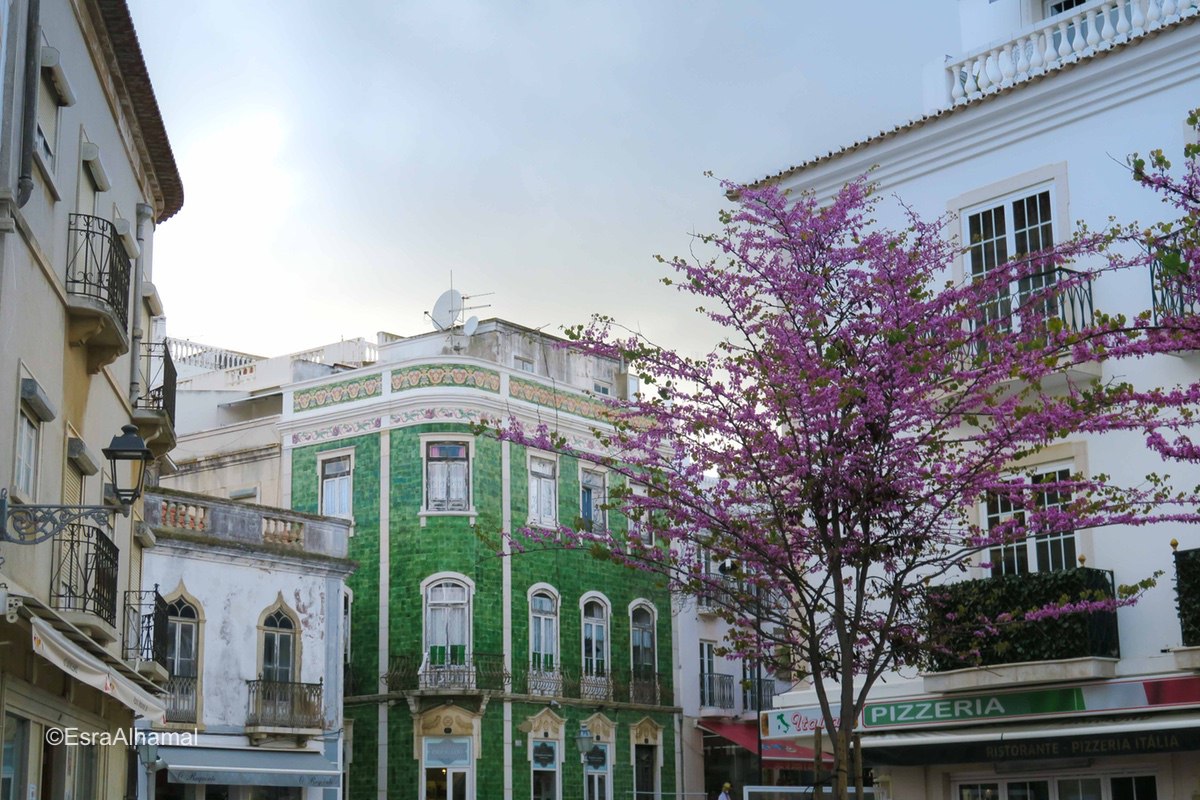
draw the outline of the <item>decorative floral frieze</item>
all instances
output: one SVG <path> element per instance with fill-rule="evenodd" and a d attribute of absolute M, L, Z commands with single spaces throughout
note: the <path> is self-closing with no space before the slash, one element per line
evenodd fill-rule
<path fill-rule="evenodd" d="M 306 411 L 377 396 L 382 393 L 382 373 L 321 385 L 313 388 L 295 392 L 293 396 L 293 411 Z"/>
<path fill-rule="evenodd" d="M 500 386 L 500 374 L 496 371 L 476 366 L 457 364 L 427 364 L 394 370 L 391 376 L 391 386 L 393 393 L 411 389 L 445 386 L 475 388 L 499 394 Z"/>
<path fill-rule="evenodd" d="M 611 418 L 611 409 L 602 402 L 585 396 L 565 392 L 549 386 L 514 376 L 509 380 L 509 393 L 511 397 L 593 420 L 603 421 Z"/>
<path fill-rule="evenodd" d="M 471 423 L 481 422 L 484 418 L 482 412 L 476 409 L 457 407 L 426 407 L 390 414 L 390 424 L 394 426 L 402 426 L 421 422 L 444 421 Z"/>
<path fill-rule="evenodd" d="M 382 426 L 382 417 L 363 419 L 339 423 L 319 428 L 292 433 L 291 440 L 293 445 L 301 445 L 347 437 L 380 430 Z"/>

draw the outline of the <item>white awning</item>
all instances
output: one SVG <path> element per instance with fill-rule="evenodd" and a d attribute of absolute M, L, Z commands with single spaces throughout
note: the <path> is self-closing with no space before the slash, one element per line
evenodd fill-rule
<path fill-rule="evenodd" d="M 158 725 L 164 721 L 166 709 L 165 704 L 91 655 L 43 620 L 36 617 L 32 619 L 32 649 L 70 676 L 113 697 L 142 717 Z"/>
<path fill-rule="evenodd" d="M 289 751 L 237 748 L 169 747 L 159 747 L 158 755 L 167 765 L 169 780 L 176 783 L 335 788 L 341 786 L 341 773 L 337 766 L 320 753 L 313 751 Z"/>

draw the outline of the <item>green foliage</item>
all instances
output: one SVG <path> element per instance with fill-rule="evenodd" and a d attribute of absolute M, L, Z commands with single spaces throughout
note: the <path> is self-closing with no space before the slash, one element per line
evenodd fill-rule
<path fill-rule="evenodd" d="M 1175 552 L 1176 578 L 1176 599 L 1182 633 L 1182 641 L 1185 646 L 1200 646 L 1200 548 Z"/>
<path fill-rule="evenodd" d="M 1025 615 L 1049 607 L 1107 600 L 1114 597 L 1111 572 L 1090 568 L 1078 568 L 1060 571 L 1001 576 L 931 588 L 928 597 L 929 641 L 933 648 L 926 667 L 932 671 L 944 671 L 969 667 L 1087 657 L 1119 657 L 1119 647 L 1115 611 L 1076 612 L 1029 621 Z M 1200 576 L 1200 560 L 1196 572 Z"/>

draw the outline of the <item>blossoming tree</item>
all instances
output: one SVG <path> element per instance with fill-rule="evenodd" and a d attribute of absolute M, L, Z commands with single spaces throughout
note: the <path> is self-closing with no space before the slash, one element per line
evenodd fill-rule
<path fill-rule="evenodd" d="M 641 377 L 641 398 L 612 406 L 612 425 L 596 431 L 606 456 L 582 453 L 627 478 L 609 500 L 655 537 L 600 530 L 526 531 L 521 544 L 566 537 L 575 545 L 668 577 L 674 589 L 715 605 L 734 626 L 729 648 L 745 657 L 796 670 L 810 677 L 832 740 L 835 796 L 844 798 L 853 782 L 853 728 L 872 686 L 889 671 L 918 663 L 944 644 L 927 636 L 927 590 L 1025 537 L 1065 530 L 1197 520 L 1195 497 L 1173 490 L 1162 475 L 1125 487 L 1101 475 L 1059 474 L 1038 483 L 1013 479 L 1030 457 L 1058 442 L 1127 430 L 1150 436 L 1186 433 L 1195 386 L 1147 390 L 1088 378 L 1087 364 L 1200 346 L 1200 331 L 1155 338 L 1149 318 L 1108 317 L 1090 308 L 1088 265 L 1111 267 L 1096 256 L 1109 240 L 1082 236 L 1049 252 L 1020 255 L 956 282 L 950 279 L 959 247 L 944 236 L 944 220 L 926 222 L 911 214 L 905 230 L 887 230 L 871 222 L 877 201 L 866 179 L 849 183 L 828 204 L 766 188 L 727 187 L 737 206 L 722 216 L 722 231 L 698 239 L 704 258 L 662 260 L 675 274 L 663 281 L 694 297 L 724 335 L 704 358 L 690 357 L 627 333 L 603 316 L 568 333 L 575 347 L 622 360 Z M 1132 600 L 1144 583 L 1107 598 L 1085 596 L 1038 611 L 1041 617 L 1104 610 Z M 525 444 L 562 450 L 566 441 L 547 428 L 528 430 L 511 420 L 497 425 L 500 435 Z M 1017 512 L 1000 525 L 981 526 L 975 508 L 988 497 L 1001 499 Z M 983 637 L 1010 619 L 975 619 L 962 622 Z"/>

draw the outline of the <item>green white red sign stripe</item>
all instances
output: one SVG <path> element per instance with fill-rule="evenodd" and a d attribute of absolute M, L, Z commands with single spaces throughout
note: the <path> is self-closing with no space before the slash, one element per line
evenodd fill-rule
<path fill-rule="evenodd" d="M 855 730 L 873 731 L 930 727 L 1070 716 L 1085 716 L 1132 711 L 1144 712 L 1200 706 L 1200 676 L 1187 675 L 1143 680 L 1121 680 L 1037 689 L 913 697 L 867 703 Z M 818 707 L 776 708 L 761 715 L 764 738 L 787 738 L 809 734 L 817 727 L 824 727 Z"/>

